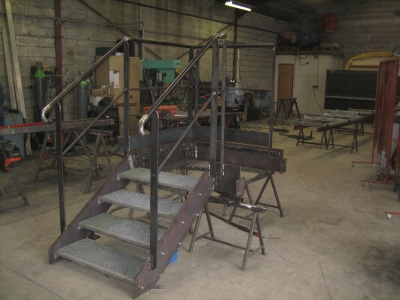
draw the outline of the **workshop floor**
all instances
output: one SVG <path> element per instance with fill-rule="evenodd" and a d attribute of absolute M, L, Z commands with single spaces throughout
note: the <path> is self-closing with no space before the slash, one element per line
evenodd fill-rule
<path fill-rule="evenodd" d="M 316 145 L 307 144 L 296 147 L 294 139 L 276 132 L 273 139 L 273 147 L 284 149 L 284 154 L 287 159 L 287 172 L 273 175 L 285 216 L 280 218 L 277 209 L 269 208 L 261 217 L 263 234 L 280 238 L 266 238 L 266 257 L 258 253 L 249 259 L 246 271 L 240 270 L 244 251 L 203 239 L 197 242 L 193 253 L 188 253 L 190 234 L 186 238 L 178 252 L 178 259 L 169 266 L 158 283 L 164 289 L 152 290 L 139 299 L 359 299 L 399 299 L 400 291 L 400 230 L 400 217 L 386 218 L 385 210 L 400 211 L 400 205 L 391 185 L 376 185 L 361 187 L 360 179 L 375 180 L 378 168 L 368 164 L 356 164 L 353 168 L 351 161 L 371 161 L 372 134 L 359 137 L 359 151 L 351 154 L 350 149 L 337 146 L 333 149 L 325 150 Z M 47 250 L 59 233 L 58 192 L 56 171 L 50 170 L 41 172 L 38 183 L 32 181 L 40 154 L 37 150 L 33 155 L 21 162 L 16 169 L 30 203 L 30 206 L 22 206 L 22 199 L 18 197 L 0 202 L 0 299 L 131 299 L 131 286 L 126 283 L 64 260 L 52 265 L 48 264 Z M 84 156 L 75 156 L 72 152 L 66 159 L 66 166 L 70 170 L 66 178 L 66 213 L 68 222 L 73 218 L 100 185 L 99 181 L 94 182 L 92 192 L 84 195 L 86 172 L 89 162 Z M 214 219 L 214 226 L 217 236 L 233 243 L 246 245 L 246 233 Z M 7 191 L 12 187 L 11 174 L 1 173 L 0 184 Z M 349 134 L 337 134 L 335 138 L 335 144 L 350 145 L 352 138 Z M 268 186 L 263 198 L 265 202 L 274 203 L 272 188 Z M 264 122 L 248 123 L 254 131 L 259 127 L 268 128 Z M 260 190 L 262 181 L 251 186 L 254 195 Z M 222 206 L 212 205 L 210 210 L 222 214 Z M 123 158 L 114 155 L 111 159 L 115 165 Z M 320 134 L 313 132 L 314 140 L 319 142 Z M 371 132 L 373 127 L 367 124 L 366 131 Z M 120 210 L 118 214 L 127 214 L 128 210 Z M 285 134 L 294 135 L 298 133 L 292 130 Z M 246 224 L 246 220 L 236 219 L 241 224 Z M 100 163 L 106 165 L 104 156 Z M 205 229 L 203 217 L 201 230 Z M 254 246 L 258 239 L 253 239 Z"/>

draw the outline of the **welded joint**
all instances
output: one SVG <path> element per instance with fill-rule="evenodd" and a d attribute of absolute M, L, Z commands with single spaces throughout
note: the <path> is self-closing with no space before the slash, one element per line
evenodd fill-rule
<path fill-rule="evenodd" d="M 149 133 L 149 132 L 144 130 L 144 126 L 145 124 L 149 119 L 149 115 L 147 113 L 142 116 L 142 117 L 139 121 L 139 134 L 142 136 L 148 135 Z"/>
<path fill-rule="evenodd" d="M 134 155 L 130 155 L 128 158 L 128 162 L 129 162 L 130 169 L 134 169 Z"/>

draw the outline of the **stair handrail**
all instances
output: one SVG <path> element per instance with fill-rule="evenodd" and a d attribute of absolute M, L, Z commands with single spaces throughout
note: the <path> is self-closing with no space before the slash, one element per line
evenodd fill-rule
<path fill-rule="evenodd" d="M 49 123 L 53 121 L 46 116 L 49 111 L 54 105 L 58 103 L 73 89 L 78 86 L 81 81 L 86 78 L 98 67 L 108 58 L 114 53 L 122 46 L 132 38 L 129 37 L 125 37 L 113 47 L 103 56 L 90 68 L 79 77 L 71 84 L 42 109 L 41 114 L 41 119 L 44 121 L 42 122 Z"/>
<path fill-rule="evenodd" d="M 142 136 L 149 134 L 144 130 L 145 123 L 149 120 L 151 116 L 166 98 L 169 94 L 185 76 L 193 67 L 200 59 L 205 53 L 212 45 L 215 40 L 226 37 L 226 34 L 215 33 L 200 50 L 196 55 L 180 73 L 176 78 L 163 93 L 144 115 L 143 115 L 139 121 L 139 134 Z"/>

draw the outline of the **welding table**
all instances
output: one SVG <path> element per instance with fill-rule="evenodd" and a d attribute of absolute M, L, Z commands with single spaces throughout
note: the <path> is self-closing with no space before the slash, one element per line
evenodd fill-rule
<path fill-rule="evenodd" d="M 349 132 L 353 134 L 353 140 L 351 146 L 346 146 L 351 148 L 351 154 L 355 148 L 358 152 L 358 145 L 357 136 L 360 134 L 364 134 L 364 123 L 374 117 L 375 112 L 368 110 L 351 110 L 347 111 L 329 110 L 325 110 L 323 116 L 311 116 L 305 115 L 303 119 L 299 120 L 288 120 L 286 124 L 294 125 L 294 129 L 299 130 L 296 146 L 301 142 L 303 144 L 319 144 L 313 142 L 306 142 L 304 134 L 304 129 L 309 127 L 316 128 L 316 131 L 322 133 L 320 143 L 319 142 L 320 148 L 329 149 L 329 146 L 335 147 L 333 136 L 334 130 L 345 132 Z M 349 125 L 354 125 L 354 128 L 348 128 Z M 326 135 L 328 131 L 330 135 Z"/>

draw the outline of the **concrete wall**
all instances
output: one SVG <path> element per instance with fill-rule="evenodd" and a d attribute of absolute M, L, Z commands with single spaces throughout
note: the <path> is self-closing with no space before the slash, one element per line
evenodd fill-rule
<path fill-rule="evenodd" d="M 227 33 L 229 42 L 233 40 L 233 32 L 234 10 L 212 0 L 196 1 L 174 0 L 169 1 L 155 0 L 140 1 L 144 4 L 201 17 L 198 18 L 125 3 L 113 0 L 84 0 L 112 22 L 120 25 L 132 36 L 138 36 L 139 20 L 145 25 L 145 38 L 177 42 L 191 45 L 203 43 L 216 32 Z M 27 111 L 26 121 L 32 121 L 33 96 L 33 89 L 28 88 L 31 82 L 30 69 L 38 61 L 55 67 L 55 17 L 54 0 L 38 0 L 34 1 L 18 0 L 11 0 L 14 17 L 14 22 L 22 79 L 23 88 Z M 112 47 L 117 41 L 126 35 L 113 27 L 108 25 L 106 21 L 77 0 L 62 0 L 62 18 L 66 18 L 62 24 L 63 86 L 67 86 L 78 77 L 79 71 L 88 69 L 95 62 L 95 47 Z M 272 53 L 270 49 L 258 50 L 239 50 L 240 58 L 238 70 L 239 86 L 246 88 L 271 89 Z M 254 14 L 249 14 L 239 20 L 240 27 L 238 31 L 238 42 L 276 42 L 276 32 L 288 29 L 289 24 Z M 155 59 L 159 57 L 163 59 L 182 59 L 185 66 L 188 60 L 187 49 L 147 45 L 146 59 Z M 0 79 L 5 89 L 5 105 L 10 106 L 2 38 L 0 44 Z M 75 91 L 64 100 L 64 116 L 66 120 L 76 119 L 76 108 Z M 211 56 L 209 52 L 201 61 L 201 81 L 211 81 Z M 233 79 L 233 50 L 228 50 L 227 77 Z M 0 1 L 0 24 L 6 24 L 4 1 Z M 55 95 L 54 89 L 51 96 Z"/>
<path fill-rule="evenodd" d="M 381 51 L 392 51 L 398 43 L 400 45 L 400 13 L 396 16 L 393 12 L 395 1 L 398 11 L 400 12 L 400 2 L 392 0 L 350 0 L 346 1 L 338 1 L 338 4 L 321 7 L 317 10 L 317 15 L 322 17 L 326 12 L 330 12 L 338 17 L 338 28 L 329 40 L 328 43 L 338 43 L 341 49 L 345 54 L 343 62 L 343 68 L 351 57 L 363 53 Z M 346 7 L 342 3 L 347 3 L 347 12 Z"/>
<path fill-rule="evenodd" d="M 323 111 L 325 99 L 326 70 L 330 70 L 341 69 L 342 61 L 341 57 L 329 55 L 310 55 L 305 57 L 292 55 L 278 55 L 276 58 L 276 76 L 275 89 L 277 92 L 278 82 L 278 70 L 279 64 L 294 64 L 293 95 L 293 97 L 297 99 L 299 110 L 301 114 L 321 115 Z M 275 101 L 277 101 L 277 93 L 275 93 Z"/>

